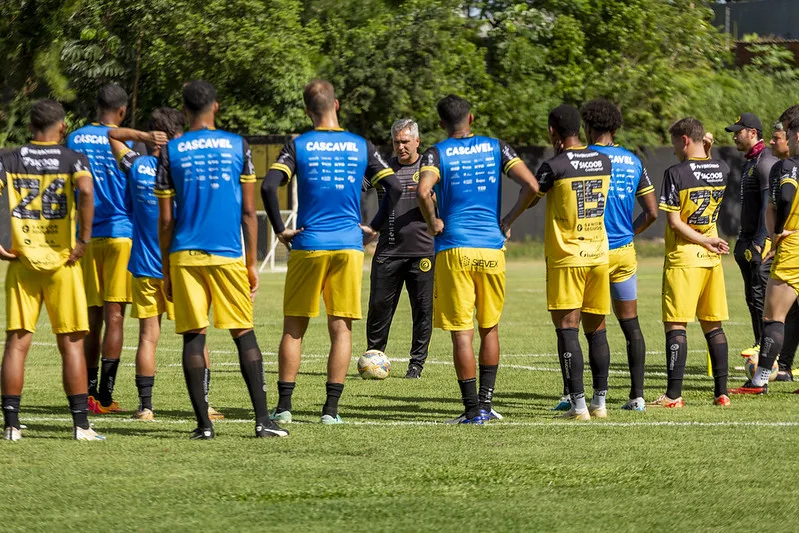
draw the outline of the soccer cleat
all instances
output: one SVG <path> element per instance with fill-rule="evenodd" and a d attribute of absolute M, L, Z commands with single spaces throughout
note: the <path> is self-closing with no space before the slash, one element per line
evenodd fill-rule
<path fill-rule="evenodd" d="M 490 410 L 480 409 L 480 415 L 484 417 L 485 421 L 498 420 L 503 420 L 504 417 L 492 408 Z"/>
<path fill-rule="evenodd" d="M 112 401 L 110 405 L 104 407 L 99 401 L 95 401 L 92 409 L 92 403 L 89 404 L 89 411 L 95 414 L 113 414 L 125 412 L 119 405 L 117 401 Z"/>
<path fill-rule="evenodd" d="M 289 437 L 289 432 L 278 425 L 274 422 L 270 420 L 268 424 L 256 424 L 255 429 L 255 435 L 257 438 L 280 437 Z"/>
<path fill-rule="evenodd" d="M 780 370 L 777 374 L 775 381 L 782 382 L 790 382 L 794 381 L 793 379 L 792 370 Z"/>
<path fill-rule="evenodd" d="M 732 404 L 731 403 L 729 396 L 725 394 L 726 395 L 721 395 L 715 398 L 713 404 L 715 406 L 728 407 Z"/>
<path fill-rule="evenodd" d="M 466 413 L 463 413 L 456 418 L 445 421 L 445 424 L 455 425 L 458 424 L 484 424 L 486 420 L 484 413 L 486 412 L 481 410 L 474 418 L 467 418 Z"/>
<path fill-rule="evenodd" d="M 134 413 L 133 418 L 138 420 L 145 421 L 150 421 L 154 420 L 154 412 L 150 409 L 146 408 L 138 410 Z"/>
<path fill-rule="evenodd" d="M 73 429 L 73 436 L 74 440 L 81 441 L 105 441 L 107 438 L 97 433 L 90 427 L 85 429 L 75 426 Z"/>
<path fill-rule="evenodd" d="M 94 413 L 96 413 L 96 410 L 99 403 L 94 395 L 89 395 L 88 398 L 88 408 L 89 412 Z"/>
<path fill-rule="evenodd" d="M 211 421 L 220 420 L 225 419 L 224 415 L 209 405 L 208 410 L 208 416 Z"/>
<path fill-rule="evenodd" d="M 731 394 L 742 395 L 762 395 L 768 393 L 768 385 L 758 386 L 753 383 L 752 380 L 747 380 L 745 384 L 742 387 L 730 389 L 728 392 Z"/>
<path fill-rule="evenodd" d="M 635 411 L 642 412 L 646 410 L 646 404 L 643 398 L 639 397 L 640 398 L 629 399 L 621 408 L 622 410 Z"/>
<path fill-rule="evenodd" d="M 603 418 L 601 419 L 607 418 L 607 410 L 605 406 L 596 406 L 592 404 L 589 404 L 588 409 L 590 417 L 595 418 Z"/>
<path fill-rule="evenodd" d="M 330 415 L 324 414 L 321 418 L 321 423 L 324 425 L 336 425 L 344 423 L 341 418 L 338 414 L 334 417 Z"/>
<path fill-rule="evenodd" d="M 583 411 L 577 411 L 571 408 L 569 410 L 561 414 L 555 416 L 554 418 L 558 419 L 580 421 L 590 421 L 591 415 L 587 409 Z"/>
<path fill-rule="evenodd" d="M 190 435 L 189 440 L 209 440 L 213 439 L 215 435 L 213 428 L 198 428 L 200 427 L 194 429 Z"/>
<path fill-rule="evenodd" d="M 550 410 L 552 411 L 567 411 L 571 409 L 571 404 L 568 396 L 562 396 L 558 403 L 555 407 Z"/>
<path fill-rule="evenodd" d="M 274 408 L 269 414 L 269 418 L 274 421 L 282 423 L 291 423 L 293 419 L 290 411 L 277 412 Z"/>
<path fill-rule="evenodd" d="M 754 345 L 741 351 L 740 355 L 745 358 L 749 358 L 750 357 L 759 355 L 760 349 L 760 343 L 755 343 Z"/>
<path fill-rule="evenodd" d="M 422 367 L 414 364 L 410 364 L 404 377 L 407 379 L 421 379 Z"/>
<path fill-rule="evenodd" d="M 22 436 L 21 429 L 9 426 L 5 428 L 4 433 L 4 440 L 15 442 L 21 440 Z"/>
<path fill-rule="evenodd" d="M 669 398 L 666 394 L 663 394 L 654 401 L 647 404 L 647 405 L 655 407 L 672 408 L 683 408 L 685 404 L 684 400 L 680 397 L 676 399 Z"/>

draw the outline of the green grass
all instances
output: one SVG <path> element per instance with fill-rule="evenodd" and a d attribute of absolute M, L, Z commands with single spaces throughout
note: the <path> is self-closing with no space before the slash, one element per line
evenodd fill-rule
<path fill-rule="evenodd" d="M 404 296 L 397 313 L 388 351 L 394 362 L 393 376 L 384 382 L 363 382 L 352 365 L 340 409 L 347 426 L 324 427 L 317 423 L 324 394 L 327 334 L 323 319 L 313 319 L 304 347 L 305 356 L 296 389 L 290 439 L 255 440 L 246 392 L 237 367 L 234 347 L 226 332 L 209 332 L 212 366 L 211 402 L 229 418 L 216 424 L 217 438 L 209 443 L 185 440 L 194 425 L 180 367 L 180 341 L 169 324 L 160 346 L 155 399 L 157 422 L 132 422 L 121 415 L 92 418 L 108 442 L 79 443 L 69 440 L 70 422 L 60 382 L 60 362 L 46 318 L 42 318 L 28 362 L 22 420 L 29 426 L 22 442 L 0 444 L 2 531 L 81 529 L 88 531 L 268 530 L 301 531 L 726 531 L 753 527 L 765 531 L 795 531 L 799 502 L 797 497 L 799 402 L 791 384 L 775 384 L 769 396 L 734 398 L 731 409 L 712 408 L 712 380 L 706 376 L 704 340 L 697 325 L 689 326 L 689 376 L 685 383 L 686 410 L 619 411 L 628 388 L 623 336 L 614 319 L 609 325 L 612 360 L 609 421 L 578 424 L 553 421 L 549 411 L 560 391 L 555 336 L 545 305 L 543 262 L 511 261 L 508 266 L 507 302 L 500 329 L 503 355 L 495 406 L 507 419 L 484 427 L 454 427 L 440 424 L 461 411 L 448 336 L 436 330 L 422 381 L 403 381 L 410 335 L 409 305 Z M 649 400 L 664 391 L 664 338 L 660 317 L 660 260 L 644 258 L 639 273 L 641 323 L 648 342 L 647 395 Z M 264 274 L 256 309 L 256 329 L 265 357 L 270 400 L 275 399 L 276 352 L 281 326 L 282 274 Z M 731 259 L 724 265 L 732 320 L 725 325 L 730 343 L 730 367 L 742 365 L 736 351 L 752 342 L 740 277 Z M 117 396 L 123 407 L 136 408 L 133 361 L 137 324 L 128 319 L 123 364 L 118 377 Z M 355 325 L 354 353 L 364 350 L 364 323 Z M 740 383 L 742 372 L 733 370 L 733 384 Z"/>

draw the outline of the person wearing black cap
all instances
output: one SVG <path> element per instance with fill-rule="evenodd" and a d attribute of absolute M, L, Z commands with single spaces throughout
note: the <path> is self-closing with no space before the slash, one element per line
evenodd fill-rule
<path fill-rule="evenodd" d="M 724 129 L 733 134 L 733 139 L 737 149 L 745 154 L 745 161 L 741 176 L 741 201 L 740 228 L 737 243 L 734 250 L 734 256 L 744 278 L 745 298 L 750 314 L 755 342 L 753 346 L 740 352 L 743 357 L 750 357 L 759 353 L 758 341 L 761 333 L 765 291 L 772 260 L 764 260 L 768 253 L 771 243 L 767 236 L 766 215 L 769 193 L 769 179 L 771 168 L 779 160 L 766 147 L 762 134 L 763 128 L 760 120 L 754 113 L 742 113 L 734 123 Z"/>

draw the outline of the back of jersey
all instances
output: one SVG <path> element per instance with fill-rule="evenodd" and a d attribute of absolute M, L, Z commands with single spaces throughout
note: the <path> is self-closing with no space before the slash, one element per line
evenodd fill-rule
<path fill-rule="evenodd" d="M 435 145 L 438 153 L 440 174 L 438 182 L 434 188 L 440 217 L 444 223 L 444 231 L 435 238 L 435 251 L 439 252 L 447 249 L 464 247 L 502 249 L 506 240 L 499 227 L 501 199 L 501 176 L 503 169 L 503 153 L 498 139 L 481 136 L 472 136 L 461 138 L 449 138 Z M 429 163 L 423 161 L 423 166 Z"/>
<path fill-rule="evenodd" d="M 249 147 L 244 139 L 238 135 L 220 130 L 203 129 L 188 132 L 179 138 L 171 140 L 161 152 L 156 183 L 156 196 L 167 197 L 174 195 L 177 213 L 172 252 L 196 250 L 228 258 L 241 258 L 243 254 L 241 231 L 242 205 L 242 192 L 241 183 L 256 181 Z"/>
<path fill-rule="evenodd" d="M 608 241 L 604 221 L 605 211 L 611 174 L 611 163 L 608 156 L 583 146 L 568 148 L 540 166 L 536 174 L 540 184 L 539 197 L 547 194 L 546 205 L 545 251 L 548 267 L 579 267 L 605 264 L 608 260 Z"/>
<path fill-rule="evenodd" d="M 94 179 L 94 203 L 95 207 L 92 231 L 92 237 L 132 238 L 132 224 L 126 209 L 129 201 L 126 177 L 119 167 L 111 151 L 107 133 L 112 126 L 93 123 L 82 127 L 70 134 L 67 139 L 67 147 L 86 156 L 89 161 Z"/>
<path fill-rule="evenodd" d="M 75 244 L 76 223 L 74 181 L 81 177 L 90 178 L 89 164 L 86 157 L 54 143 L 30 143 L 0 156 L 0 190 L 4 190 L 8 199 L 11 218 L 12 249 L 24 265 L 34 270 L 45 271 L 53 270 L 65 264 Z"/>
<path fill-rule="evenodd" d="M 632 242 L 634 237 L 633 222 L 633 215 L 637 198 L 654 191 L 654 187 L 651 182 L 646 171 L 638 157 L 628 150 L 617 145 L 592 145 L 588 147 L 610 157 L 612 167 L 610 184 L 608 190 L 604 221 L 609 243 L 609 248 L 614 249 L 624 246 Z"/>
<path fill-rule="evenodd" d="M 136 277 L 143 277 L 162 278 L 161 255 L 158 239 L 158 222 L 159 212 L 158 201 L 154 193 L 157 165 L 157 159 L 153 156 L 145 155 L 136 157 L 129 164 L 128 170 L 133 227 L 133 241 L 128 270 Z"/>
<path fill-rule="evenodd" d="M 681 220 L 703 235 L 710 237 L 718 237 L 716 222 L 729 175 L 729 168 L 724 162 L 711 159 L 690 159 L 666 169 L 660 201 L 660 210 L 679 213 Z M 667 223 L 665 238 L 667 267 L 712 267 L 720 264 L 720 256 L 695 243 L 689 241 L 674 232 Z"/>
<path fill-rule="evenodd" d="M 365 139 L 347 130 L 311 130 L 295 139 L 298 201 L 298 228 L 304 228 L 292 241 L 293 248 L 300 250 L 330 250 L 351 249 L 362 250 L 362 233 L 359 227 L 361 220 L 361 185 L 369 163 L 370 149 Z"/>

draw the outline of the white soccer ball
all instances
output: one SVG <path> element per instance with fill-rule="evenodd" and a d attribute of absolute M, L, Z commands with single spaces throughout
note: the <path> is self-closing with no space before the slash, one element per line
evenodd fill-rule
<path fill-rule="evenodd" d="M 750 381 L 753 377 L 759 360 L 759 355 L 754 355 L 746 359 L 745 368 L 745 372 L 747 376 Z M 769 378 L 769 381 L 772 382 L 776 380 L 779 368 L 778 362 L 776 359 L 772 367 L 772 371 Z"/>
<path fill-rule="evenodd" d="M 357 368 L 360 375 L 363 379 L 376 379 L 381 380 L 387 378 L 390 372 L 390 362 L 386 354 L 378 350 L 368 350 L 358 359 Z"/>

